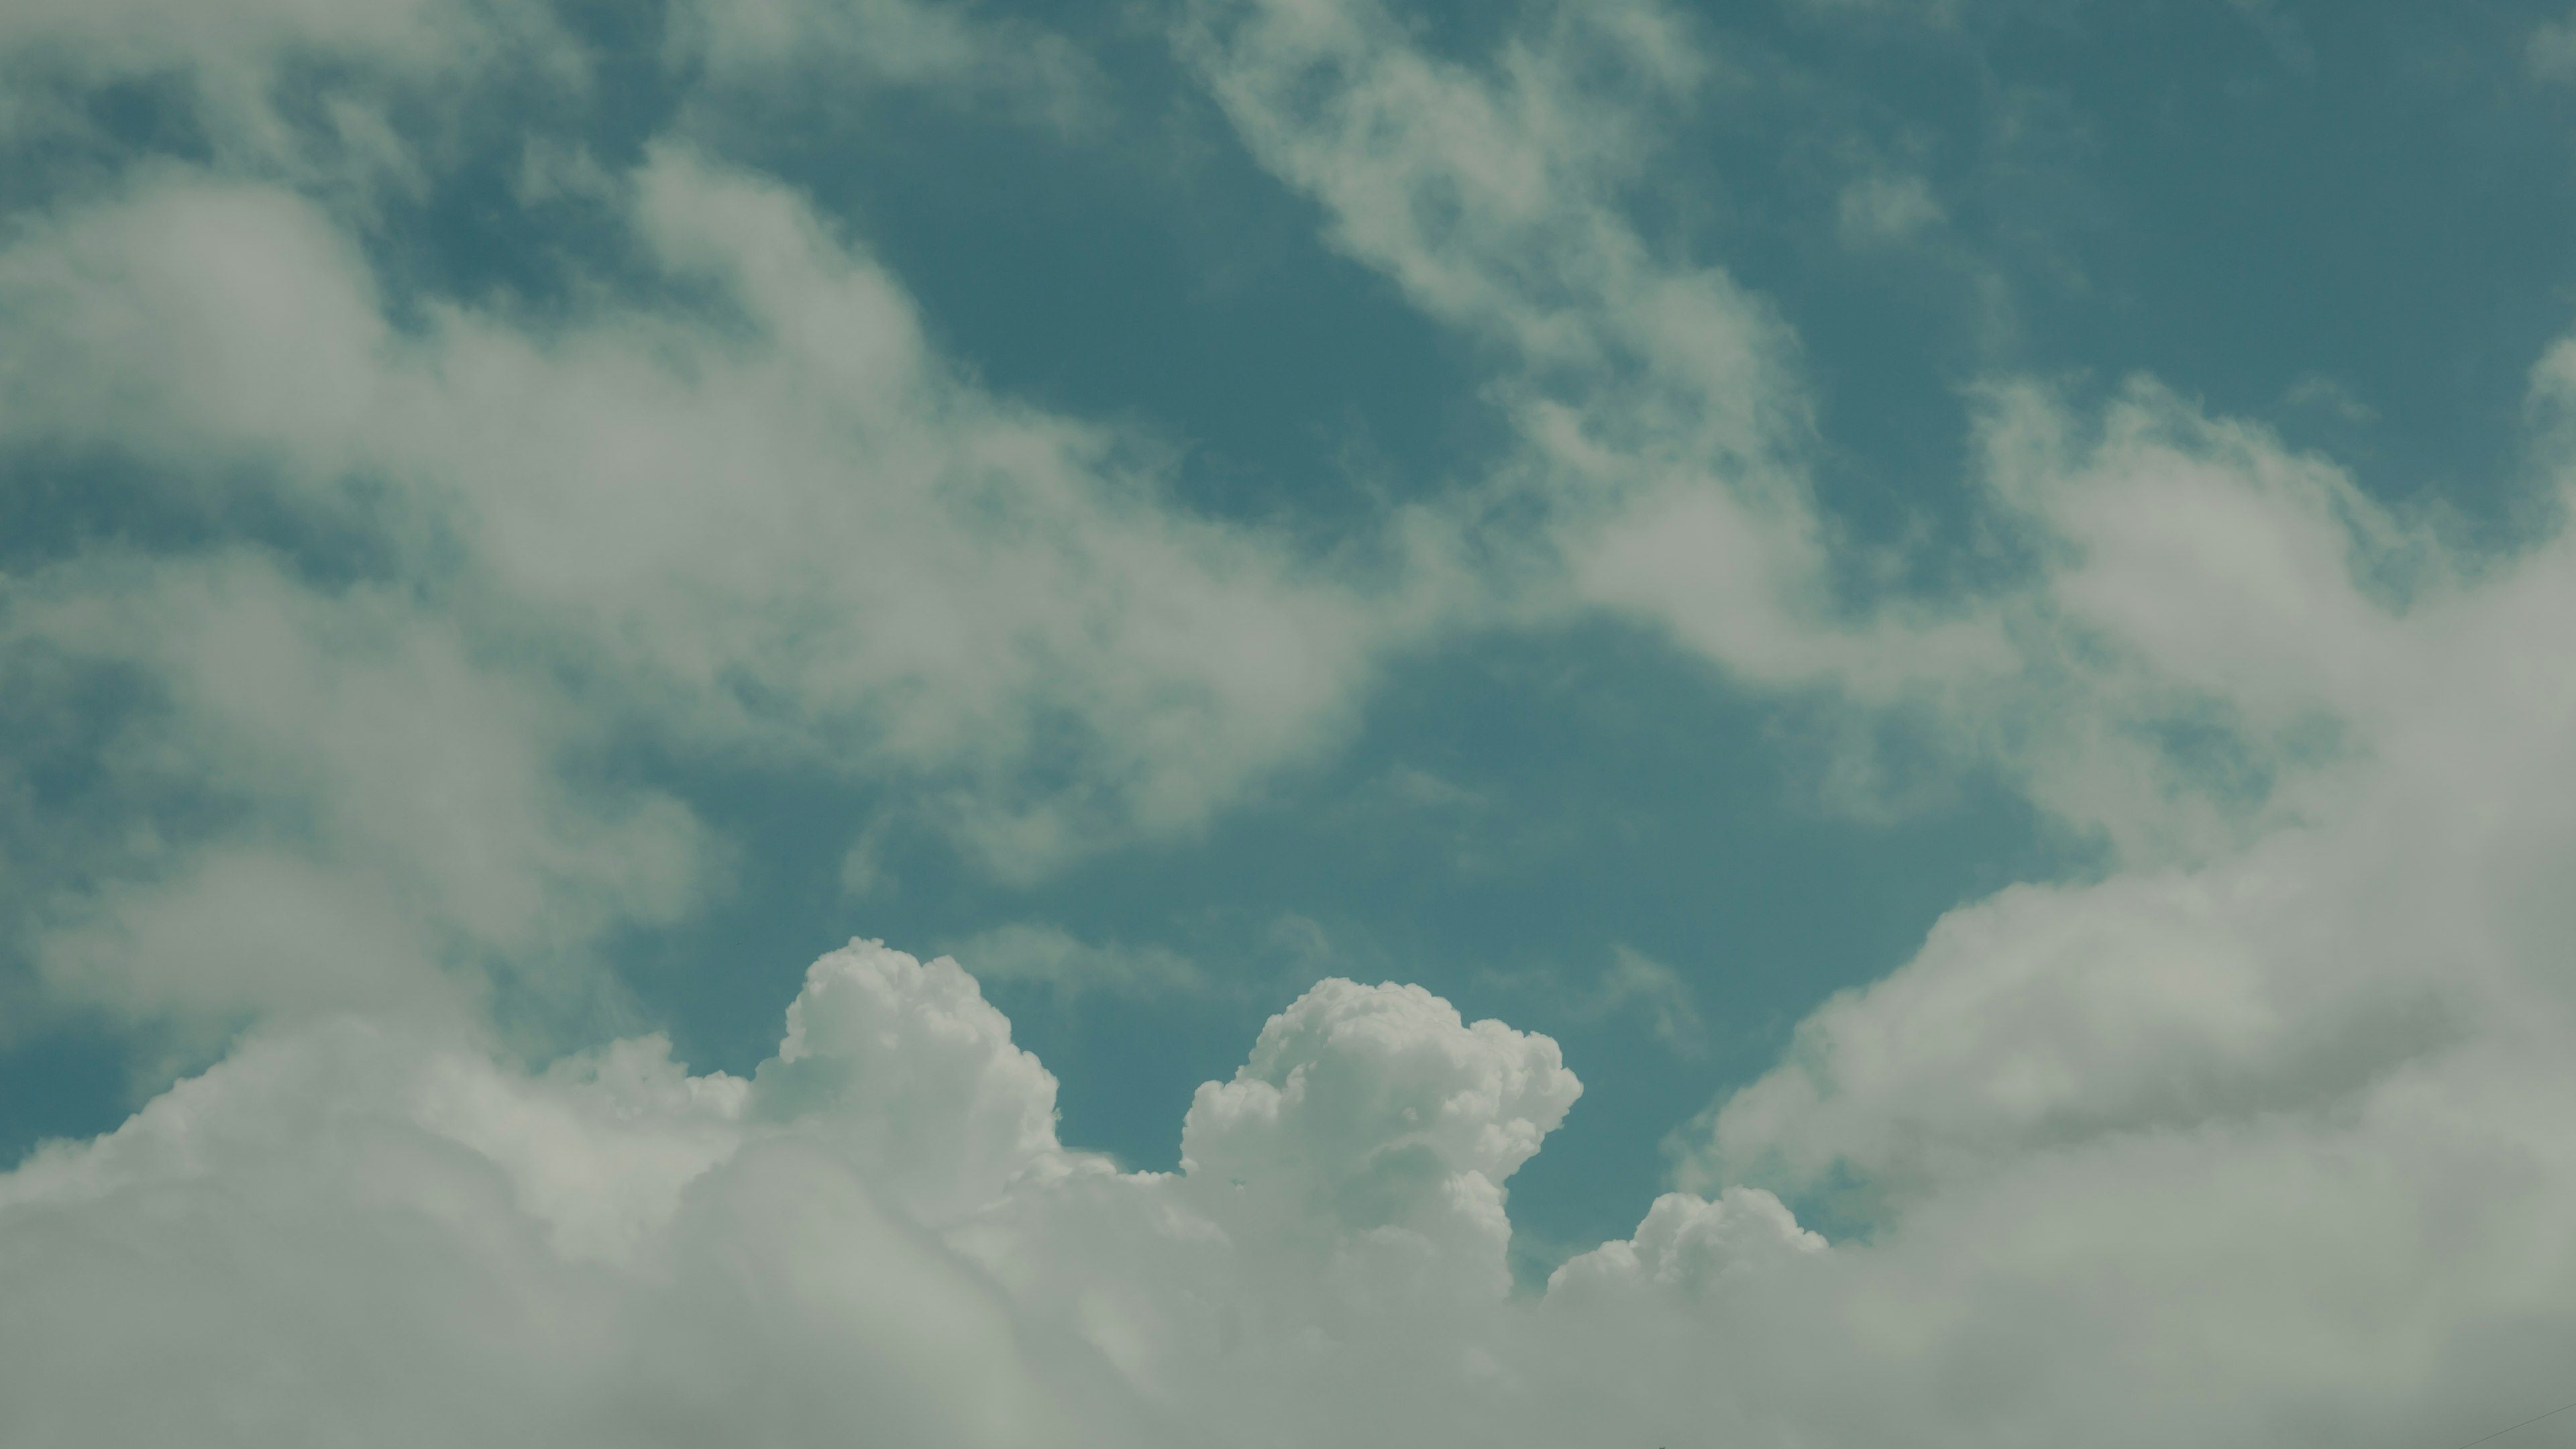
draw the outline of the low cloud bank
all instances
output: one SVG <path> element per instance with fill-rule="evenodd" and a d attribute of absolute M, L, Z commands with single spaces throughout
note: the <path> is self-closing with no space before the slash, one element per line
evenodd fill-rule
<path fill-rule="evenodd" d="M 1918 1002 L 1920 1078 L 1892 1091 L 1836 1049 L 1907 981 L 2059 1020 L 2080 1052 L 2092 1027 L 2061 986 L 2018 992 L 1934 949 L 1894 983 L 1819 1016 L 1802 1058 L 1719 1114 L 1720 1157 L 1757 1142 L 1805 1178 L 1827 1160 L 1886 1190 L 1874 1232 L 1830 1245 L 1757 1185 L 1658 1198 L 1633 1235 L 1567 1261 L 1538 1294 L 1513 1292 L 1504 1187 L 1581 1093 L 1552 1040 L 1461 1015 L 1421 988 L 1324 980 L 1269 1022 L 1233 1080 L 1201 1086 L 1183 1121 L 1180 1171 L 1131 1174 L 1057 1140 L 1054 1082 L 960 966 L 858 941 L 813 965 L 776 1054 L 750 1078 L 689 1075 L 659 1038 L 628 1039 L 530 1075 L 464 1038 L 352 1017 L 262 1036 L 92 1143 L 51 1145 L 0 1182 L 0 1430 L 11 1443 L 812 1443 L 1023 1445 L 1750 1443 L 2408 1445 L 2497 1419 L 2547 1389 L 2575 1338 L 2576 1153 L 2566 1035 L 2535 1012 L 2425 1035 L 2383 1032 L 2377 1071 L 2334 1061 L 2306 1091 L 2227 1076 L 2228 1013 L 2171 1013 L 2131 1051 L 2166 1053 L 2168 1090 L 2049 1094 L 2032 1052 L 1930 1051 L 1941 1010 Z M 2046 904 L 2007 899 L 1954 924 L 2049 939 Z"/>

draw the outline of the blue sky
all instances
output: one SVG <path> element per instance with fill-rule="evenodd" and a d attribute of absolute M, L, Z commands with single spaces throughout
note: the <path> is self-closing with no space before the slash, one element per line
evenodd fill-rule
<path fill-rule="evenodd" d="M 565 1442 L 613 1432 L 664 1351 L 771 1395 L 670 1389 L 676 1423 L 876 1424 L 883 1442 L 1224 1442 L 1345 1433 L 1318 1404 L 1362 1404 L 1438 1443 L 1546 1420 L 1439 1416 L 1452 1372 L 1677 1442 L 2036 1442 L 2062 1434 L 2122 1355 L 2159 1364 L 2126 1423 L 2207 1443 L 2409 1443 L 2508 1422 L 2575 1334 L 2556 1223 L 2576 1201 L 2559 865 L 2576 858 L 2560 656 L 2576 300 L 2576 17 L 2555 6 L 1973 0 L 1461 5 L 1219 0 L 1067 7 L 771 0 L 117 3 L 0 21 L 0 927 L 0 1245 L 27 1331 L 90 1294 L 217 1314 L 264 1234 L 316 1232 L 414 1299 L 373 1204 L 448 1191 L 370 1175 L 380 1142 L 438 1139 L 541 1271 L 440 1240 L 455 1282 L 535 1278 L 650 1322 L 794 1320 L 760 1284 L 829 1280 L 848 1226 L 856 1283 L 1000 1315 L 917 1365 L 838 1317 L 750 1367 L 681 1330 L 493 1390 Z M 51 1246 L 88 1213 L 103 1253 L 158 1193 L 203 1230 L 130 1274 Z M 171 1425 L 224 1419 L 223 1366 L 178 1340 L 149 1349 Z M 278 1289 L 279 1353 L 352 1306 Z M 2249 1289 L 2268 1226 L 2315 1220 L 2317 1246 Z M 1266 1347 L 1193 1360 L 1208 1302 Z M 1063 1434 L 968 1411 L 1005 1378 Z M 2360 1282 L 2351 1331 L 2314 1319 L 2315 1284 Z M 49 1398 L 28 1442 L 107 1429 Z M 357 1123 L 299 1139 L 310 1103 L 346 1099 Z M 1866 1368 L 1892 1387 L 1855 1407 L 1821 1387 Z M 740 1269 L 740 1231 L 788 1242 L 773 1270 Z M 1568 1384 L 1648 1383 L 1615 1413 Z M 836 1353 L 873 1389 L 817 1381 Z"/>

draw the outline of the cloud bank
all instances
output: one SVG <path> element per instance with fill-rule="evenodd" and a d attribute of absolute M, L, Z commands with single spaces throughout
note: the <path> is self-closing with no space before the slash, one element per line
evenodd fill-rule
<path fill-rule="evenodd" d="M 527 1075 L 472 1041 L 349 1018 L 259 1036 L 97 1142 L 50 1146 L 0 1183 L 0 1402 L 15 1442 L 666 1442 L 1132 1444 L 1755 1442 L 2409 1443 L 2486 1417 L 2576 1344 L 2565 1209 L 2576 1186 L 2563 974 L 2418 972 L 2408 986 L 2450 992 L 2452 1013 L 2369 1022 L 2365 999 L 2411 952 L 2293 965 L 2240 948 L 2277 896 L 2210 912 L 2227 871 L 2123 902 L 2017 897 L 1963 911 L 1905 973 L 1809 1023 L 1798 1059 L 1718 1114 L 1711 1173 L 1767 1153 L 1784 1188 L 1838 1165 L 1878 1196 L 1875 1232 L 1829 1245 L 1759 1186 L 1659 1198 L 1633 1234 L 1567 1261 L 1535 1295 L 1512 1289 L 1504 1189 L 1581 1092 L 1552 1041 L 1460 1015 L 1421 988 L 1326 980 L 1270 1021 L 1234 1078 L 1202 1086 L 1182 1123 L 1179 1171 L 1131 1173 L 1057 1142 L 1053 1081 L 958 965 L 859 942 L 814 964 L 776 1054 L 750 1079 L 688 1075 L 658 1037 L 622 1041 Z M 2360 1024 L 2261 1052 L 2286 1026 L 2267 996 L 2318 992 Z M 2129 929 L 2127 946 L 2045 977 L 2023 962 L 2083 948 L 2077 905 L 2096 938 Z"/>

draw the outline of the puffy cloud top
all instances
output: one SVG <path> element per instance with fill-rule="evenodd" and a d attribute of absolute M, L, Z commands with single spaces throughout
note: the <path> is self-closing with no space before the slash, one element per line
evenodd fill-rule
<path fill-rule="evenodd" d="M 1020 1174 L 1044 1168 L 1063 1156 L 1055 1135 L 1057 1082 L 1032 1055 L 1013 1046 L 1008 1020 L 984 1000 L 974 979 L 948 957 L 924 963 L 875 941 L 858 941 L 815 962 L 787 1015 L 785 1039 L 756 1077 L 756 1107 L 770 1121 L 798 1123 L 868 1178 L 898 1187 L 904 1208 L 925 1222 L 944 1223 L 996 1199 Z"/>
<path fill-rule="evenodd" d="M 1317 1211 L 1358 1231 L 1403 1223 L 1455 1193 L 1480 1193 L 1504 1181 L 1530 1157 L 1580 1094 L 1580 1083 L 1562 1065 L 1556 1043 L 1488 1020 L 1466 1025 L 1453 1006 L 1415 985 L 1365 986 L 1328 978 L 1266 1024 L 1247 1063 L 1231 1082 L 1202 1085 L 1190 1108 L 1183 1135 L 1183 1172 L 1254 1192 L 1295 1195 L 1300 1214 Z"/>

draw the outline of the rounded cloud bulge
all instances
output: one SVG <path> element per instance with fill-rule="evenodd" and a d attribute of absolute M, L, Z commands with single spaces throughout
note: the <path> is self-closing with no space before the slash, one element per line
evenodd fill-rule
<path fill-rule="evenodd" d="M 501 1064 L 472 1040 L 347 1018 L 260 1036 L 95 1142 L 52 1144 L 0 1182 L 0 1418 L 13 1442 L 456 1443 L 900 1442 L 987 1445 L 1288 1444 L 1404 1433 L 1436 1442 L 1544 1442 L 1570 1400 L 1546 1391 L 1575 1358 L 1683 1325 L 1731 1292 L 1825 1251 L 1765 1192 L 1662 1199 L 1630 1242 L 1575 1259 L 1537 1301 L 1512 1295 L 1503 1188 L 1581 1090 L 1549 1039 L 1473 1022 L 1421 988 L 1325 980 L 1272 1020 L 1235 1078 L 1205 1085 L 1187 1113 L 1178 1173 L 1130 1173 L 1056 1141 L 1053 1082 L 959 965 L 860 941 L 814 964 L 777 1053 L 752 1079 L 689 1075 L 658 1037 L 621 1041 L 532 1075 Z M 1651 1423 L 1682 1409 L 1634 1405 Z"/>
<path fill-rule="evenodd" d="M 12 1442 L 409 1443 L 869 1442 L 1084 1445 L 1209 1442 L 1208 1414 L 1290 1412 L 1341 1377 L 1381 1382 L 1396 1359 L 1453 1377 L 1506 1300 L 1501 1186 L 1580 1090 L 1548 1041 L 1459 1015 L 1420 989 L 1326 981 L 1273 1021 L 1242 1074 L 1204 1089 L 1183 1130 L 1193 1157 L 1178 1174 L 1126 1173 L 1056 1141 L 1053 1082 L 959 966 L 860 941 L 815 963 L 776 1056 L 752 1079 L 687 1074 L 658 1037 L 617 1042 L 532 1075 L 503 1066 L 472 1040 L 349 1018 L 259 1036 L 93 1143 L 49 1145 L 0 1182 L 1 1415 Z"/>

